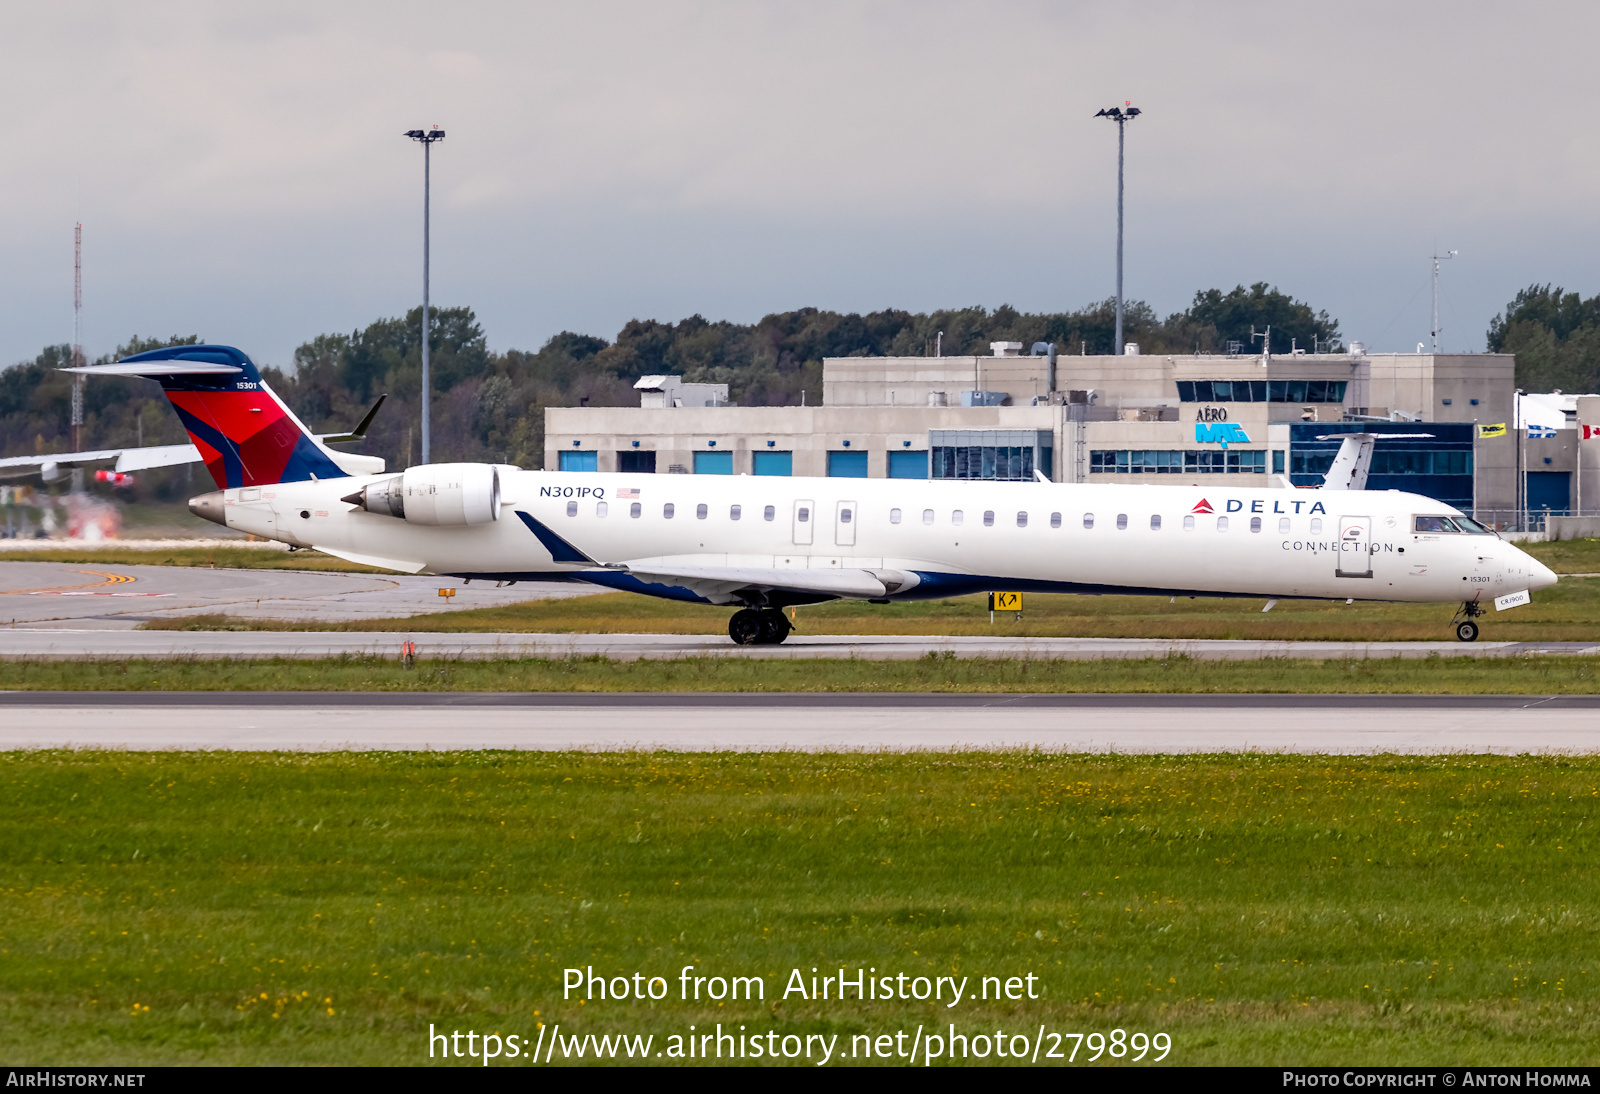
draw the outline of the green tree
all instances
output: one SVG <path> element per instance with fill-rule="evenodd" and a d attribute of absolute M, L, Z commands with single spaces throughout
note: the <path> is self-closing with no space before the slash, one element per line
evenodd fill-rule
<path fill-rule="evenodd" d="M 1271 326 L 1271 353 L 1288 353 L 1293 347 L 1313 352 L 1316 342 L 1329 342 L 1337 352 L 1339 335 L 1338 322 L 1325 311 L 1313 311 L 1310 305 L 1295 300 L 1264 282 L 1256 282 L 1247 289 L 1241 285 L 1225 294 L 1219 289 L 1200 290 L 1183 318 L 1198 333 L 1209 327 L 1214 331 L 1215 344 L 1224 350 L 1229 342 L 1239 342 L 1246 353 L 1259 344 L 1252 341 L 1252 330 L 1260 332 Z"/>
<path fill-rule="evenodd" d="M 1486 338 L 1489 351 L 1515 354 L 1516 383 L 1525 390 L 1542 391 L 1593 392 L 1600 386 L 1600 294 L 1586 300 L 1577 293 L 1568 293 L 1562 288 L 1535 284 L 1518 292 L 1503 313 L 1492 318 Z"/>

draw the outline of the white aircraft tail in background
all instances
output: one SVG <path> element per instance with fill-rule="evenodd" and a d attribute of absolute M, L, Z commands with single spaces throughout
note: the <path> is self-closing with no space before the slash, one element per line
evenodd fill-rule
<path fill-rule="evenodd" d="M 1342 444 L 1329 470 L 1324 476 L 1323 489 L 1359 491 L 1364 490 L 1377 440 L 1432 438 L 1433 434 L 1421 433 L 1392 434 L 1350 433 L 1317 436 L 1317 440 L 1324 441 L 1342 438 Z"/>

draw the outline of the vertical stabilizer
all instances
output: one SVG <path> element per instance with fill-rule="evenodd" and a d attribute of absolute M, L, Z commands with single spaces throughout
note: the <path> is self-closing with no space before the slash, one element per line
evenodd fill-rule
<path fill-rule="evenodd" d="M 1365 488 L 1375 446 L 1374 435 L 1363 433 L 1352 433 L 1344 436 L 1339 450 L 1329 470 L 1324 477 L 1324 489 L 1361 491 Z"/>
<path fill-rule="evenodd" d="M 131 356 L 113 364 L 65 370 L 92 375 L 136 375 L 158 380 L 218 487 L 223 488 L 348 477 L 331 456 L 262 379 L 249 356 L 231 346 L 181 344 Z"/>

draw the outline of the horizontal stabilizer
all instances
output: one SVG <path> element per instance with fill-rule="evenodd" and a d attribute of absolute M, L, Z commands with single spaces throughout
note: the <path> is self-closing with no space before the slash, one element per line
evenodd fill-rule
<path fill-rule="evenodd" d="M 243 368 L 218 362 L 169 360 L 157 361 L 144 361 L 130 359 L 110 364 L 61 368 L 57 371 L 81 374 L 88 376 L 126 376 L 153 377 L 183 375 L 233 375 L 243 373 Z"/>

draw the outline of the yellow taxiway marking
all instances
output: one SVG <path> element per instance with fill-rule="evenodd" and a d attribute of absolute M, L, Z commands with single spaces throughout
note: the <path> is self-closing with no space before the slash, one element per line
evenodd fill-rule
<path fill-rule="evenodd" d="M 112 585 L 130 583 L 138 580 L 133 576 L 86 570 L 75 570 L 74 572 L 101 577 L 107 580 L 77 585 L 62 586 L 39 589 L 24 589 L 0 590 L 0 595 L 33 595 L 102 587 Z"/>

